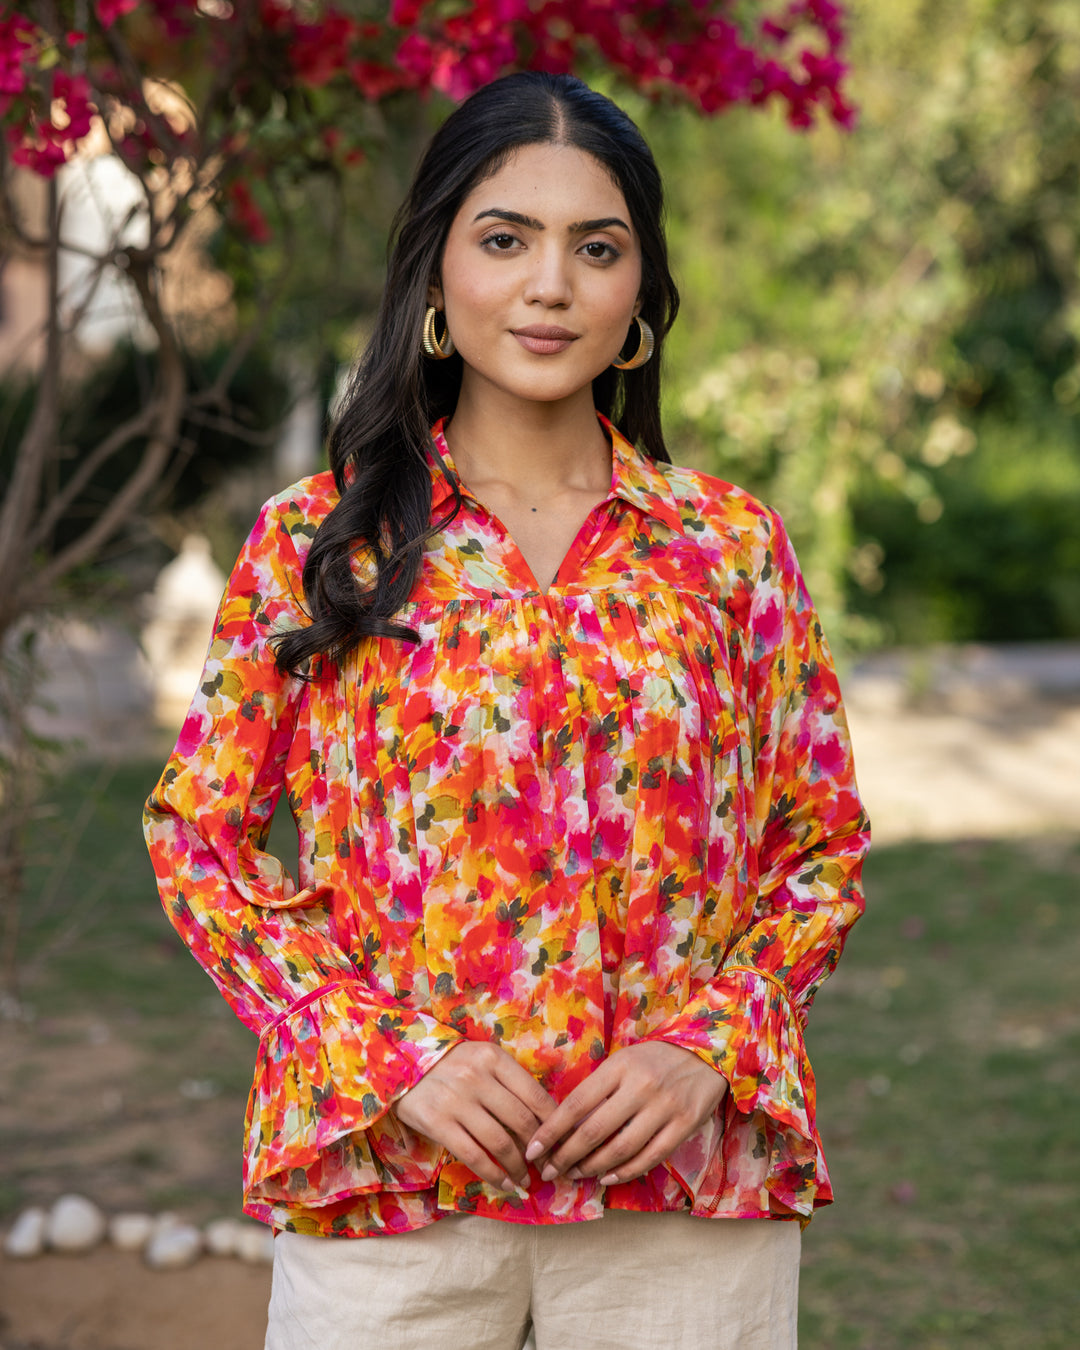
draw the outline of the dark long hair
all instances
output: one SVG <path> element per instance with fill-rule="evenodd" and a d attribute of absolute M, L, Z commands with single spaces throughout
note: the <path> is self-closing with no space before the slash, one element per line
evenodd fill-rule
<path fill-rule="evenodd" d="M 659 416 L 661 346 L 678 310 L 678 293 L 669 269 L 663 225 L 663 190 L 653 156 L 633 121 L 611 101 L 573 77 L 529 72 L 510 75 L 483 87 L 450 115 L 429 144 L 392 229 L 387 280 L 373 334 L 356 368 L 329 440 L 329 458 L 341 499 L 316 532 L 302 573 L 311 624 L 275 639 L 277 663 L 282 672 L 304 674 L 311 659 L 322 654 L 337 662 L 365 636 L 415 639 L 417 634 L 392 619 L 408 597 L 420 570 L 425 542 L 462 504 L 456 483 L 451 515 L 432 526 L 430 474 L 427 459 L 432 423 L 454 412 L 461 381 L 461 357 L 436 362 L 422 356 L 420 339 L 430 283 L 438 279 L 447 233 L 465 197 L 523 146 L 548 143 L 573 146 L 603 164 L 623 193 L 642 251 L 641 315 L 656 333 L 656 353 L 648 365 L 625 374 L 610 367 L 593 381 L 594 405 L 650 456 L 668 462 Z M 365 590 L 352 571 L 352 558 L 358 557 L 371 584 Z"/>

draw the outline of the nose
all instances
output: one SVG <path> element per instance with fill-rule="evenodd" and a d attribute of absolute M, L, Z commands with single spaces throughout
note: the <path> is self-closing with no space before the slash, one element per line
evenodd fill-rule
<path fill-rule="evenodd" d="M 525 281 L 524 299 L 528 303 L 536 303 L 550 307 L 566 307 L 572 299 L 572 290 L 569 261 L 563 249 L 554 240 L 545 242 L 534 250 Z"/>

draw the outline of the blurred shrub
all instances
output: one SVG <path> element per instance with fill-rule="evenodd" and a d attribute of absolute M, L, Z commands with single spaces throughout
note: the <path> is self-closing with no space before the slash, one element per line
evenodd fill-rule
<path fill-rule="evenodd" d="M 984 434 L 978 454 L 949 465 L 933 475 L 934 519 L 920 520 L 917 506 L 895 487 L 879 481 L 855 496 L 854 519 L 858 537 L 863 539 L 865 575 L 853 580 L 848 593 L 853 612 L 872 616 L 894 642 L 1080 639 L 1080 471 L 1068 437 L 1048 433 L 1040 445 L 1038 429 L 990 423 Z"/>
<path fill-rule="evenodd" d="M 637 105 L 670 187 L 672 249 L 686 304 L 668 347 L 668 422 L 672 455 L 748 487 L 781 509 L 795 540 L 812 591 L 838 645 L 855 648 L 883 641 L 1077 637 L 1080 434 L 1080 9 L 1065 0 L 959 0 L 949 5 L 853 0 L 851 63 L 862 115 L 850 137 L 829 129 L 796 139 L 775 119 L 734 112 L 715 125 Z"/>

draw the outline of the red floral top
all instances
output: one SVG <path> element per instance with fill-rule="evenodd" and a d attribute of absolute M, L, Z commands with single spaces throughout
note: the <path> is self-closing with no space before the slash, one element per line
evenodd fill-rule
<path fill-rule="evenodd" d="M 354 1236 L 416 1228 L 456 1210 L 521 1222 L 581 1221 L 613 1208 L 720 1216 L 807 1216 L 832 1195 L 815 1125 L 814 1079 L 801 1039 L 806 1010 L 863 907 L 858 878 L 869 835 L 853 778 L 847 729 L 825 641 L 779 518 L 744 492 L 698 472 L 653 463 L 608 427 L 614 445 L 611 494 L 591 512 L 545 594 L 500 522 L 474 497 L 428 546 L 418 584 L 400 615 L 421 641 L 366 640 L 347 661 L 307 682 L 277 675 L 268 637 L 303 622 L 301 571 L 306 548 L 337 496 L 329 473 L 305 479 L 267 503 L 238 560 L 221 605 L 201 682 L 170 762 L 147 804 L 146 832 L 167 915 L 260 1043 L 247 1120 L 245 1211 L 282 1229 Z M 644 1179 L 604 1188 L 595 1180 L 531 1180 L 527 1194 L 503 1194 L 395 1118 L 392 1104 L 461 1038 L 496 1039 L 559 1100 L 602 1059 L 623 1045 L 657 1037 L 691 1049 L 725 1076 L 731 1088 L 715 1118 Z M 264 846 L 282 789 L 300 831 L 300 887 Z M 433 460 L 433 520 L 444 516 L 451 489 Z"/>

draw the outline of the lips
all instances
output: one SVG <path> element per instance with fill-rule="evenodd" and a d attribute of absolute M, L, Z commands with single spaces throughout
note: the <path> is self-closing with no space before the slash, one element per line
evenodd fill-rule
<path fill-rule="evenodd" d="M 534 354 L 547 355 L 555 354 L 564 350 L 579 336 L 575 333 L 557 326 L 531 325 L 511 331 L 521 345 Z"/>
<path fill-rule="evenodd" d="M 577 333 L 554 326 L 533 325 L 512 330 L 515 335 L 540 339 L 561 340 L 572 340 L 577 337 Z"/>

